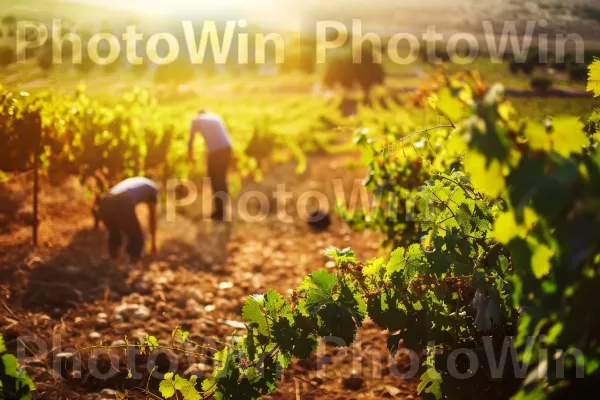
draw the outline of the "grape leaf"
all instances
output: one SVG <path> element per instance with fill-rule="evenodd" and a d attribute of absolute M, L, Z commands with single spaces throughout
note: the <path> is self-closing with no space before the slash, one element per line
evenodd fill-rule
<path fill-rule="evenodd" d="M 306 281 L 309 284 L 310 288 L 307 292 L 306 301 L 306 306 L 309 312 L 313 313 L 319 310 L 325 304 L 333 302 L 332 292 L 337 282 L 337 275 L 328 273 L 326 270 L 320 270 L 309 275 Z"/>
<path fill-rule="evenodd" d="M 502 166 L 498 160 L 487 161 L 484 155 L 478 152 L 470 151 L 465 157 L 464 163 L 466 172 L 470 175 L 473 185 L 479 190 L 490 197 L 497 197 L 501 193 L 505 186 L 505 179 L 502 170 Z"/>
<path fill-rule="evenodd" d="M 8 376 L 14 377 L 17 378 L 18 376 L 18 361 L 16 357 L 14 355 L 10 354 L 6 354 L 2 356 L 2 361 L 4 365 L 4 373 Z"/>
<path fill-rule="evenodd" d="M 281 347 L 282 350 L 289 353 L 294 357 L 301 359 L 307 359 L 316 349 L 318 344 L 317 337 L 310 327 L 310 323 L 306 323 L 308 318 L 299 315 L 295 317 L 295 323 L 292 327 L 288 319 L 281 319 L 274 324 L 273 331 L 274 338 Z"/>
<path fill-rule="evenodd" d="M 551 264 L 551 259 L 554 253 L 551 249 L 544 245 L 541 244 L 534 247 L 533 252 L 531 259 L 531 265 L 534 275 L 539 279 L 546 275 L 550 272 Z"/>
<path fill-rule="evenodd" d="M 583 150 L 583 147 L 589 145 L 589 141 L 583 130 L 583 124 L 579 121 L 578 117 L 562 117 L 553 120 L 552 124 L 554 129 L 552 136 L 554 151 L 564 157 L 568 157 L 572 154 L 581 154 Z"/>
<path fill-rule="evenodd" d="M 438 400 L 442 398 L 441 386 L 442 378 L 441 374 L 434 368 L 428 368 L 424 374 L 421 377 L 420 383 L 417 387 L 417 391 L 420 396 L 424 392 L 432 395 Z"/>
<path fill-rule="evenodd" d="M 274 290 L 269 290 L 264 297 L 264 306 L 270 317 L 276 322 L 279 318 L 291 318 L 292 314 L 291 309 L 289 304 L 283 297 L 283 296 Z"/>
<path fill-rule="evenodd" d="M 263 301 L 264 301 L 262 296 L 249 296 L 246 300 L 242 310 L 242 317 L 258 329 L 259 334 L 265 336 L 269 336 L 269 332 L 267 331 L 267 327 L 266 316 L 263 312 Z"/>
<path fill-rule="evenodd" d="M 173 378 L 174 374 L 172 372 L 168 372 L 170 373 L 165 374 L 164 379 L 160 382 L 159 386 L 159 390 L 162 396 L 166 399 L 168 399 L 174 396 L 176 391 L 175 388 Z"/>
<path fill-rule="evenodd" d="M 596 59 L 589 67 L 589 74 L 587 90 L 594 93 L 596 97 L 600 96 L 600 60 Z"/>

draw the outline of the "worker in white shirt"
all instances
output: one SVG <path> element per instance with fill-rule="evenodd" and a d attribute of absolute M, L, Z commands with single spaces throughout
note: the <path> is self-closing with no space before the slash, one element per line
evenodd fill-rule
<path fill-rule="evenodd" d="M 205 141 L 208 153 L 207 162 L 207 168 L 211 183 L 213 194 L 213 208 L 211 216 L 212 220 L 223 221 L 225 218 L 225 209 L 229 196 L 227 178 L 227 172 L 232 155 L 232 146 L 230 136 L 223 120 L 218 114 L 203 109 L 202 108 L 192 121 L 188 146 L 188 155 L 190 160 L 194 162 L 193 145 L 195 136 L 197 132 L 201 133 Z"/>

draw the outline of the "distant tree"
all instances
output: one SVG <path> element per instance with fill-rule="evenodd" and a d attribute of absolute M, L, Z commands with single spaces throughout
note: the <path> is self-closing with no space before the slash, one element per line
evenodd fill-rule
<path fill-rule="evenodd" d="M 155 83 L 160 84 L 183 84 L 194 80 L 196 76 L 196 73 L 192 65 L 188 62 L 182 59 L 176 59 L 173 63 L 160 65 L 155 70 L 153 78 Z"/>
<path fill-rule="evenodd" d="M 6 46 L 0 46 L 0 68 L 4 68 L 9 65 L 13 63 L 15 60 L 15 51 L 13 48 Z"/>
<path fill-rule="evenodd" d="M 38 64 L 39 67 L 46 71 L 52 69 L 53 65 L 53 56 L 52 47 L 50 46 L 44 46 L 44 48 L 38 56 L 37 60 Z"/>
<path fill-rule="evenodd" d="M 81 61 L 83 62 L 74 64 L 75 68 L 81 73 L 83 74 L 87 74 L 95 67 L 95 63 L 94 62 L 85 51 L 82 57 Z"/>
<path fill-rule="evenodd" d="M 315 45 L 310 43 L 305 43 L 299 42 L 294 45 L 290 51 L 285 54 L 284 61 L 281 68 L 282 72 L 289 72 L 298 71 L 310 74 L 315 73 L 316 67 Z"/>
<path fill-rule="evenodd" d="M 325 73 L 323 82 L 326 87 L 330 87 L 339 84 L 346 88 L 352 88 L 357 84 L 362 88 L 365 93 L 369 93 L 374 85 L 384 84 L 385 74 L 382 64 L 376 61 L 370 48 L 366 46 L 361 49 L 361 63 L 354 62 L 351 48 L 345 48 L 334 55 L 326 62 Z"/>
<path fill-rule="evenodd" d="M 2 18 L 1 22 L 0 22 L 3 28 L 6 28 L 2 31 L 7 32 L 9 38 L 10 37 L 14 37 L 16 36 L 17 24 L 17 19 L 13 16 L 7 16 L 3 18 Z"/>

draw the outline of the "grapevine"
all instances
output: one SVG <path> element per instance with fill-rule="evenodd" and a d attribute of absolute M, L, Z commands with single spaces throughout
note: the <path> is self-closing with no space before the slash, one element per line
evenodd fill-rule
<path fill-rule="evenodd" d="M 168 374 L 161 384 L 160 393 L 167 399 L 179 394 L 185 399 L 257 399 L 274 391 L 283 371 L 294 358 L 305 359 L 316 350 L 320 338 L 335 336 L 346 346 L 350 345 L 367 316 L 388 335 L 388 348 L 393 355 L 403 346 L 424 355 L 419 394 L 436 399 L 506 397 L 533 399 L 543 395 L 565 396 L 576 387 L 580 371 L 589 377 L 598 377 L 600 362 L 600 329 L 598 308 L 589 303 L 600 283 L 600 200 L 600 157 L 596 146 L 598 137 L 577 118 L 557 116 L 548 124 L 520 120 L 498 85 L 487 87 L 473 74 L 444 77 L 428 94 L 428 104 L 453 124 L 430 132 L 429 146 L 414 145 L 402 156 L 381 152 L 395 137 L 377 140 L 361 129 L 358 140 L 369 157 L 370 174 L 365 185 L 374 192 L 383 188 L 401 194 L 378 207 L 371 224 L 386 232 L 390 243 L 399 244 L 389 256 L 361 262 L 351 249 L 326 248 L 324 254 L 335 260 L 336 273 L 320 270 L 308 275 L 289 300 L 274 291 L 248 297 L 242 311 L 247 333 L 237 336 L 216 353 L 214 375 L 201 383 Z M 501 367 L 500 379 L 491 373 L 495 355 L 513 338 L 518 360 L 524 363 L 527 377 Z M 456 357 L 456 351 L 471 350 L 477 362 Z M 470 378 L 466 385 L 451 368 Z M 185 343 L 189 335 L 183 332 L 177 336 Z M 410 224 L 404 222 L 412 209 Z M 539 375 L 540 368 L 548 372 L 546 376 Z M 551 354 L 542 359 L 542 350 Z"/>

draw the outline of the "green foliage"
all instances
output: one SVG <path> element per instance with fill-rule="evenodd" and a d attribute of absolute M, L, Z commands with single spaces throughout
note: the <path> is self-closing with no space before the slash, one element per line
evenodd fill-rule
<path fill-rule="evenodd" d="M 196 72 L 193 67 L 189 62 L 180 59 L 174 62 L 157 66 L 153 76 L 153 79 L 156 84 L 167 84 L 174 85 L 187 83 L 193 81 L 196 77 Z"/>
<path fill-rule="evenodd" d="M 3 68 L 15 62 L 16 56 L 16 50 L 13 48 L 6 46 L 2 45 L 4 46 L 0 46 L 0 68 Z"/>
<path fill-rule="evenodd" d="M 202 395 L 195 389 L 197 377 L 193 375 L 188 381 L 178 375 L 173 376 L 173 373 L 166 373 L 159 386 L 159 390 L 162 396 L 166 399 L 176 396 L 176 392 L 180 392 L 183 400 L 200 400 Z"/>
<path fill-rule="evenodd" d="M 352 250 L 330 247 L 323 253 L 336 261 L 335 273 L 320 269 L 306 277 L 288 300 L 274 291 L 248 297 L 241 313 L 246 322 L 246 333 L 233 339 L 214 355 L 214 373 L 200 385 L 169 373 L 159 387 L 162 395 L 169 398 L 180 392 L 183 398 L 258 399 L 272 392 L 292 358 L 306 358 L 316 349 L 319 337 L 337 337 L 343 347 L 351 344 L 367 314 L 382 331 L 389 331 L 388 348 L 394 355 L 401 346 L 427 354 L 417 391 L 424 396 L 437 399 L 504 398 L 534 399 L 542 392 L 562 398 L 570 397 L 576 371 L 583 367 L 588 376 L 597 377 L 600 372 L 600 309 L 591 303 L 600 285 L 600 154 L 597 149 L 597 134 L 574 116 L 559 116 L 544 124 L 519 119 L 513 107 L 504 99 L 502 86 L 487 87 L 473 72 L 453 77 L 442 76 L 431 89 L 420 94 L 419 103 L 433 108 L 445 124 L 416 132 L 407 124 L 394 129 L 386 125 L 381 131 L 359 129 L 356 141 L 370 167 L 365 186 L 374 193 L 379 203 L 371 210 L 343 214 L 359 226 L 382 230 L 395 248 L 390 255 L 361 263 Z M 511 337 L 515 337 L 515 351 L 531 378 L 525 379 L 509 369 L 503 370 L 500 378 L 490 376 L 485 367 Z M 460 348 L 473 351 L 481 368 L 470 370 L 470 364 L 449 355 Z M 565 360 L 564 354 L 578 348 L 585 357 L 570 357 L 564 364 L 566 380 L 553 371 Z M 471 381 L 462 381 L 453 375 L 448 362 L 452 361 L 460 372 L 472 374 Z M 141 344 L 151 352 L 158 343 L 149 336 Z M 189 335 L 175 330 L 172 337 L 189 343 Z M 547 365 L 548 377 L 531 374 Z M 492 352 L 487 351 L 486 343 L 492 343 Z"/>
<path fill-rule="evenodd" d="M 382 64 L 377 62 L 370 46 L 366 46 L 360 50 L 361 62 L 355 62 L 352 49 L 349 47 L 338 50 L 336 54 L 330 56 L 325 67 L 325 71 L 323 79 L 323 84 L 327 87 L 331 87 L 338 84 L 345 88 L 350 89 L 357 85 L 366 93 L 369 93 L 373 86 L 383 84 L 385 79 L 385 74 Z"/>
<path fill-rule="evenodd" d="M 46 92 L 33 95 L 23 92 L 12 92 L 0 87 L 0 162 L 0 171 L 25 171 L 32 167 L 34 155 L 41 144 L 40 170 L 42 174 L 48 176 L 50 182 L 57 184 L 70 175 L 79 176 L 82 182 L 95 182 L 100 192 L 126 177 L 142 175 L 185 178 L 189 176 L 192 166 L 187 157 L 190 121 L 197 106 L 188 110 L 189 118 L 182 118 L 180 109 L 176 115 L 170 115 L 158 106 L 158 100 L 144 90 L 135 89 L 108 103 L 97 101 L 87 95 L 84 87 L 80 87 L 72 94 Z M 329 144 L 336 140 L 337 133 L 331 130 L 331 118 L 336 116 L 335 102 L 322 99 L 307 102 L 305 97 L 292 97 L 277 104 L 260 104 L 250 108 L 246 102 L 215 104 L 214 110 L 222 115 L 231 132 L 239 175 L 260 180 L 262 161 L 284 162 L 295 158 L 298 163 L 298 173 L 306 169 L 306 152 L 326 150 Z M 41 131 L 35 127 L 37 119 L 41 119 Z"/>
<path fill-rule="evenodd" d="M 594 93 L 594 96 L 600 96 L 600 60 L 595 60 L 594 63 L 589 66 L 589 77 L 587 90 Z"/>
<path fill-rule="evenodd" d="M 17 358 L 11 354 L 6 354 L 7 350 L 2 336 L 0 336 L 0 399 L 10 399 L 31 400 L 31 392 L 35 390 L 35 384 L 25 371 L 20 370 Z"/>

